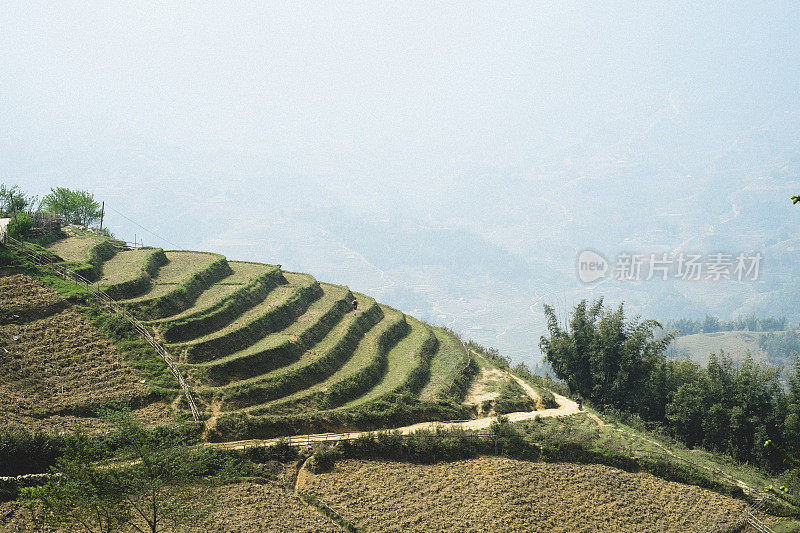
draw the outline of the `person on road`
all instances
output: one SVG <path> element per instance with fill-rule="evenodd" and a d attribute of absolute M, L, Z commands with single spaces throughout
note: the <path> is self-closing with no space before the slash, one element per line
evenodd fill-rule
<path fill-rule="evenodd" d="M 354 299 L 352 302 L 352 307 L 354 315 L 357 313 L 358 305 L 358 300 L 354 298 Z"/>

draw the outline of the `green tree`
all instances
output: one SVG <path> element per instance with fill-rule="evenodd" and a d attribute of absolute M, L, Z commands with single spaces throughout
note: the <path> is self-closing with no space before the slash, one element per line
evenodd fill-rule
<path fill-rule="evenodd" d="M 789 452 L 795 455 L 800 454 L 800 356 L 794 351 L 794 360 L 793 371 L 788 377 L 787 400 L 786 413 L 784 421 L 784 442 L 789 443 Z"/>
<path fill-rule="evenodd" d="M 198 477 L 207 474 L 212 453 L 192 452 L 185 438 L 179 434 L 164 430 L 152 432 L 145 429 L 128 411 L 109 414 L 117 429 L 106 439 L 106 447 L 78 432 L 50 472 L 54 474 L 45 486 L 23 490 L 20 500 L 32 509 L 41 511 L 33 514 L 50 527 L 81 527 L 88 531 L 108 532 L 122 525 L 138 531 L 155 533 L 167 527 L 179 528 L 188 521 L 202 515 L 202 509 L 196 509 L 194 488 Z M 110 456 L 109 449 L 115 450 L 114 460 Z"/>
<path fill-rule="evenodd" d="M 30 230 L 33 226 L 33 220 L 26 212 L 20 212 L 14 217 L 12 217 L 7 227 L 7 231 L 9 236 L 20 240 L 25 239 L 28 235 Z"/>
<path fill-rule="evenodd" d="M 41 203 L 37 196 L 29 196 L 16 185 L 8 187 L 4 184 L 0 184 L 0 217 L 12 217 L 14 214 L 25 213 L 32 216 L 41 208 Z"/>
<path fill-rule="evenodd" d="M 599 405 L 606 405 L 628 410 L 649 418 L 657 412 L 662 411 L 665 400 L 666 366 L 664 352 L 673 337 L 672 333 L 658 339 L 654 333 L 662 328 L 659 323 L 651 320 L 626 320 L 622 304 L 615 310 L 605 309 L 601 298 L 589 307 L 585 299 L 575 307 L 567 330 L 562 329 L 552 308 L 545 304 L 544 311 L 547 318 L 549 336 L 542 336 L 540 344 L 541 349 L 557 376 L 565 381 L 571 390 Z"/>
<path fill-rule="evenodd" d="M 794 456 L 775 443 L 771 440 L 764 441 L 764 448 L 771 449 L 777 452 L 783 460 L 788 469 L 782 475 L 782 483 L 777 490 L 772 486 L 765 489 L 787 504 L 793 511 L 792 515 L 796 517 L 800 517 L 800 461 Z"/>
<path fill-rule="evenodd" d="M 102 453 L 96 444 L 82 432 L 78 431 L 67 440 L 64 452 L 51 470 L 52 476 L 44 486 L 22 489 L 19 501 L 35 510 L 34 516 L 45 525 L 58 529 L 77 525 L 88 531 L 109 532 L 128 520 L 129 512 L 119 485 L 110 470 L 99 468 L 95 462 Z"/>
<path fill-rule="evenodd" d="M 159 531 L 166 525 L 177 527 L 197 515 L 191 505 L 193 493 L 192 486 L 196 474 L 200 473 L 197 467 L 198 457 L 192 453 L 179 436 L 161 433 L 153 434 L 145 430 L 129 412 L 115 413 L 119 452 L 133 461 L 128 468 L 113 470 L 113 474 L 132 513 L 127 523 L 139 531 L 148 530 L 152 533 Z"/>
<path fill-rule="evenodd" d="M 51 192 L 43 199 L 43 205 L 50 212 L 61 216 L 65 222 L 87 226 L 100 219 L 100 204 L 96 201 L 91 193 L 81 190 L 72 190 L 62 187 L 51 188 Z"/>

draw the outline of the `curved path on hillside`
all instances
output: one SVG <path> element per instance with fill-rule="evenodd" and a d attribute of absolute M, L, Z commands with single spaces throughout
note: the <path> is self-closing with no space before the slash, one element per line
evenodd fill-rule
<path fill-rule="evenodd" d="M 375 432 L 365 431 L 311 434 L 267 439 L 254 439 L 213 443 L 205 443 L 205 446 L 223 449 L 240 449 L 256 446 L 268 446 L 276 443 L 281 440 L 292 445 L 308 445 L 320 442 L 336 442 L 355 439 Z M 409 434 L 419 430 L 453 429 L 476 430 L 487 429 L 496 421 L 496 417 L 492 416 L 469 420 L 441 422 L 424 422 L 412 425 L 388 429 L 390 431 L 396 431 L 402 434 Z M 503 415 L 511 422 L 518 422 L 533 419 L 537 417 L 561 417 L 573 415 L 583 411 L 578 409 L 577 403 L 563 396 L 553 393 L 559 407 L 555 408 L 523 412 L 516 412 Z M 530 397 L 540 406 L 541 399 L 537 392 L 528 384 L 512 374 L 506 373 L 518 382 Z M 606 425 L 601 419 L 592 413 L 586 413 L 593 419 L 597 421 L 599 425 Z"/>

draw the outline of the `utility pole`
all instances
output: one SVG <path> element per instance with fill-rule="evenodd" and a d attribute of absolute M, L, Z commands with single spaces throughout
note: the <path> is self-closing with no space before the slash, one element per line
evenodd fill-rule
<path fill-rule="evenodd" d="M 104 200 L 102 203 L 101 212 L 101 216 L 100 229 L 101 233 L 103 228 L 104 208 Z"/>
<path fill-rule="evenodd" d="M 11 204 L 12 209 L 13 208 L 14 213 L 14 217 L 15 223 L 17 220 L 17 209 L 15 203 L 14 205 L 13 197 L 13 193 L 9 192 L 9 197 Z"/>

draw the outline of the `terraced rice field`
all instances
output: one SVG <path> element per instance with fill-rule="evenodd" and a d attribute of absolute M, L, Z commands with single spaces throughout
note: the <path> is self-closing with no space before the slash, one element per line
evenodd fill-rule
<path fill-rule="evenodd" d="M 748 504 L 701 488 L 665 481 L 646 473 L 633 474 L 602 465 L 581 465 L 561 463 L 538 463 L 494 457 L 485 457 L 471 460 L 425 465 L 380 461 L 339 461 L 330 473 L 314 474 L 304 470 L 298 481 L 298 489 L 318 497 L 358 529 L 367 532 L 412 531 L 520 531 L 543 532 L 604 531 L 625 532 L 681 532 L 714 531 L 734 522 L 743 514 Z"/>
<path fill-rule="evenodd" d="M 202 252 L 180 251 L 168 251 L 164 253 L 169 262 L 159 268 L 156 276 L 151 279 L 151 289 L 141 296 L 127 300 L 129 302 L 136 302 L 165 295 L 178 285 L 186 281 L 193 275 L 205 270 L 215 261 L 223 257 L 216 254 Z"/>
<path fill-rule="evenodd" d="M 137 249 L 122 251 L 96 267 L 103 271 L 97 285 L 115 293 L 114 297 L 145 320 L 163 342 L 190 381 L 204 409 L 212 415 L 208 426 L 213 427 L 217 418 L 229 412 L 253 418 L 282 416 L 307 417 L 332 411 L 348 413 L 401 394 L 409 394 L 431 401 L 448 401 L 446 392 L 464 368 L 465 354 L 456 339 L 394 309 L 382 306 L 366 295 L 350 293 L 349 288 L 317 282 L 311 275 L 279 271 L 276 266 L 232 261 L 221 265 L 222 257 L 212 253 Z M 85 240 L 71 237 L 53 245 L 58 250 L 70 250 L 72 259 L 87 250 Z M 360 300 L 358 312 L 354 314 L 351 305 L 353 298 Z"/>
<path fill-rule="evenodd" d="M 118 285 L 136 280 L 141 276 L 147 265 L 148 258 L 154 253 L 154 249 L 150 248 L 138 248 L 119 252 L 113 257 L 103 263 L 101 278 L 94 284 L 102 287 Z"/>
<path fill-rule="evenodd" d="M 220 391 L 223 397 L 229 400 L 233 409 L 255 405 L 304 389 L 338 369 L 337 364 L 348 354 L 348 342 L 360 338 L 371 324 L 364 325 L 368 310 L 379 308 L 373 299 L 368 299 L 362 295 L 364 310 L 361 316 L 347 314 L 323 339 L 306 350 L 297 361 L 270 372 L 236 382 L 228 385 Z"/>
<path fill-rule="evenodd" d="M 344 407 L 354 407 L 368 402 L 391 392 L 397 391 L 404 383 L 405 379 L 413 369 L 422 363 L 424 345 L 433 334 L 427 326 L 418 320 L 408 318 L 411 328 L 408 335 L 389 351 L 387 359 L 387 371 L 377 383 L 371 389 L 361 396 L 347 403 Z"/>
<path fill-rule="evenodd" d="M 288 284 L 276 287 L 267 295 L 265 299 L 256 305 L 246 310 L 231 323 L 217 330 L 208 333 L 189 342 L 171 346 L 174 350 L 188 349 L 190 350 L 233 335 L 242 328 L 252 325 L 269 313 L 273 313 L 282 306 L 286 305 L 290 298 L 296 294 L 299 289 L 309 286 L 314 283 L 312 276 L 292 274 L 286 274 Z M 214 353 L 216 357 L 227 355 L 222 348 Z"/>
<path fill-rule="evenodd" d="M 202 292 L 191 307 L 180 313 L 164 318 L 150 321 L 154 324 L 163 323 L 202 313 L 214 305 L 228 297 L 236 291 L 249 283 L 258 276 L 276 268 L 272 265 L 233 261 L 228 262 L 233 273 Z"/>
<path fill-rule="evenodd" d="M 386 352 L 379 347 L 382 336 L 390 334 L 394 330 L 402 330 L 406 323 L 404 315 L 396 310 L 382 306 L 384 317 L 376 326 L 371 328 L 361 339 L 352 356 L 343 366 L 328 378 L 312 386 L 290 395 L 276 402 L 266 404 L 259 411 L 277 413 L 301 410 L 314 405 L 318 407 L 330 406 L 337 401 L 330 398 L 330 392 L 342 388 L 343 384 L 354 376 L 358 376 L 364 379 L 369 379 L 370 372 L 380 370 L 382 355 Z"/>

